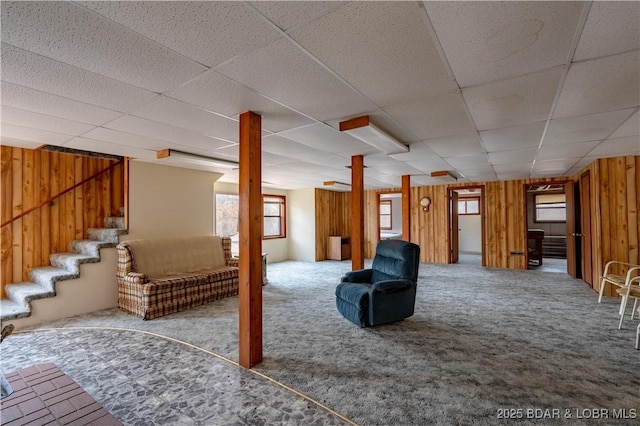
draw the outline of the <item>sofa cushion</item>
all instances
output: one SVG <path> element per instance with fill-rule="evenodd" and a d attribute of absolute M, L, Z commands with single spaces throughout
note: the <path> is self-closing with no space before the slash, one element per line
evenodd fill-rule
<path fill-rule="evenodd" d="M 194 237 L 168 238 L 131 240 L 126 241 L 133 256 L 135 272 L 144 273 L 151 279 L 186 274 L 205 269 L 214 269 L 225 266 L 225 255 L 223 249 L 221 236 L 198 236 Z"/>

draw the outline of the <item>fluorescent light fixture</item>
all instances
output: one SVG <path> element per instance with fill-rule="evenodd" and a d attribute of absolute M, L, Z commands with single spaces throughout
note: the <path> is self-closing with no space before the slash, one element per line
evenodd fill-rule
<path fill-rule="evenodd" d="M 344 132 L 378 149 L 388 155 L 393 154 L 405 153 L 409 151 L 409 147 L 401 143 L 374 125 L 369 120 L 369 116 L 363 116 L 340 122 L 340 131 Z"/>
<path fill-rule="evenodd" d="M 237 169 L 239 166 L 237 162 L 228 160 L 221 159 L 170 149 L 165 149 L 157 152 L 157 159 L 162 160 L 164 162 L 176 165 L 195 166 L 206 169 L 216 168 L 233 169 Z"/>
<path fill-rule="evenodd" d="M 434 180 L 435 179 L 444 183 L 453 183 L 457 181 L 457 177 L 456 177 L 449 172 L 447 171 L 433 171 L 435 172 L 431 172 L 431 176 Z"/>
<path fill-rule="evenodd" d="M 324 181 L 323 184 L 325 186 L 330 188 L 328 189 L 334 189 L 349 190 L 351 189 L 351 185 L 346 183 L 335 181 Z"/>

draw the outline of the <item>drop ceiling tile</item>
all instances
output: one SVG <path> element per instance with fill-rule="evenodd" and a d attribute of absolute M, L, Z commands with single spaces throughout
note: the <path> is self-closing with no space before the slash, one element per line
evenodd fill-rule
<path fill-rule="evenodd" d="M 400 161 L 408 162 L 411 161 L 419 161 L 429 159 L 438 158 L 439 156 L 430 148 L 426 144 L 421 142 L 410 144 L 409 148 L 410 148 L 409 152 L 396 154 L 391 154 L 390 157 Z"/>
<path fill-rule="evenodd" d="M 562 69 L 558 67 L 550 70 L 518 77 L 484 85 L 463 89 L 463 94 L 475 123 L 479 130 L 486 130 L 546 120 L 549 116 L 562 73 Z"/>
<path fill-rule="evenodd" d="M 263 128 L 273 132 L 277 132 L 307 125 L 312 124 L 313 120 L 286 107 L 268 99 L 232 80 L 222 75 L 212 71 L 170 92 L 168 96 L 229 117 L 235 117 L 246 111 L 252 111 L 261 115 Z"/>
<path fill-rule="evenodd" d="M 458 168 L 457 171 L 466 178 L 471 181 L 491 181 L 496 180 L 496 175 L 493 166 L 489 164 L 480 167 Z"/>
<path fill-rule="evenodd" d="M 545 126 L 545 121 L 536 123 L 499 129 L 485 131 L 481 131 L 480 135 L 488 152 L 492 152 L 539 146 Z"/>
<path fill-rule="evenodd" d="M 527 179 L 533 176 L 532 174 L 527 171 L 522 170 L 524 171 L 519 171 L 507 173 L 499 173 L 497 174 L 498 180 L 503 181 L 514 180 Z M 543 176 L 539 176 L 537 177 L 541 177 Z"/>
<path fill-rule="evenodd" d="M 263 138 L 262 143 L 262 147 L 263 151 L 288 157 L 297 160 L 309 160 L 315 157 L 326 155 L 326 152 L 318 150 L 278 135 L 270 135 Z M 343 157 L 335 156 L 337 158 L 341 158 Z"/>
<path fill-rule="evenodd" d="M 566 62 L 583 5 L 581 2 L 423 2 L 458 82 L 462 87 L 489 82 L 541 70 L 560 65 Z"/>
<path fill-rule="evenodd" d="M 0 145 L 24 148 L 29 149 L 35 149 L 41 146 L 43 143 L 37 142 L 24 140 L 13 138 L 8 137 L 1 134 L 0 131 Z"/>
<path fill-rule="evenodd" d="M 139 148 L 156 151 L 168 148 L 168 142 L 162 140 L 150 138 L 130 133 L 123 132 L 102 127 L 97 127 L 83 135 L 83 138 L 97 140 L 116 144 L 127 145 L 135 148 Z M 180 144 L 172 144 L 171 147 L 175 149 L 180 149 Z"/>
<path fill-rule="evenodd" d="M 630 136 L 635 136 L 640 135 L 640 110 L 638 110 L 617 129 L 609 138 L 618 138 Z"/>
<path fill-rule="evenodd" d="M 319 65 L 286 39 L 281 39 L 266 47 L 255 51 L 245 56 L 221 65 L 215 70 L 258 92 L 295 110 L 321 121 L 343 117 L 360 115 L 361 113 L 375 109 L 375 105 L 343 83 L 329 72 Z"/>
<path fill-rule="evenodd" d="M 61 145 L 73 138 L 72 135 L 63 134 L 16 125 L 7 123 L 3 123 L 0 130 L 3 139 L 6 138 L 29 141 L 32 142 L 37 142 L 41 144 Z"/>
<path fill-rule="evenodd" d="M 343 6 L 343 3 L 332 1 L 285 2 L 277 1 L 252 1 L 248 3 L 281 29 L 286 31 L 313 21 L 323 15 Z"/>
<path fill-rule="evenodd" d="M 493 166 L 494 170 L 498 177 L 498 178 L 502 180 L 501 175 L 505 174 L 516 173 L 520 176 L 528 176 L 530 172 L 532 166 L 531 162 L 517 162 L 519 163 L 502 164 Z"/>
<path fill-rule="evenodd" d="M 230 145 L 229 142 L 214 138 L 205 136 L 198 133 L 145 119 L 131 116 L 124 116 L 105 125 L 108 128 L 147 137 L 148 138 L 163 140 L 172 143 L 180 144 L 184 146 L 205 149 L 215 149 Z"/>
<path fill-rule="evenodd" d="M 489 162 L 487 154 L 474 154 L 472 155 L 465 155 L 450 157 L 445 158 L 445 161 L 455 168 L 463 168 L 476 167 L 488 164 Z"/>
<path fill-rule="evenodd" d="M 365 155 L 379 152 L 378 150 L 344 133 L 339 132 L 331 127 L 321 123 L 281 132 L 278 135 L 324 152 L 339 154 L 342 156 Z"/>
<path fill-rule="evenodd" d="M 65 119 L 18 109 L 2 105 L 1 112 L 2 123 L 8 123 L 31 128 L 77 136 L 89 131 L 96 126 Z"/>
<path fill-rule="evenodd" d="M 339 74 L 380 107 L 417 100 L 430 95 L 454 91 L 457 87 L 448 74 L 423 19 L 423 12 L 417 2 L 353 2 L 292 33 L 292 37 L 321 61 Z"/>
<path fill-rule="evenodd" d="M 438 138 L 428 139 L 422 142 L 426 145 L 438 155 L 442 157 L 450 157 L 460 155 L 467 155 L 484 153 L 485 151 L 478 136 L 477 132 L 465 134 Z"/>
<path fill-rule="evenodd" d="M 554 113 L 554 118 L 594 113 L 640 106 L 640 85 L 639 81 L 640 57 L 640 49 L 631 52 L 572 64 L 567 76 Z"/>
<path fill-rule="evenodd" d="M 475 130 L 466 112 L 462 96 L 458 93 L 450 93 L 434 96 L 418 101 L 395 105 L 384 108 L 385 111 L 400 123 L 407 127 L 415 136 L 422 140 L 444 136 L 469 133 Z"/>
<path fill-rule="evenodd" d="M 519 162 L 527 162 L 532 161 L 536 159 L 537 148 L 526 148 L 520 149 L 513 150 L 492 152 L 488 154 L 491 164 L 496 165 L 503 164 L 507 164 Z"/>
<path fill-rule="evenodd" d="M 533 166 L 532 172 L 541 172 L 545 171 L 558 173 L 558 175 L 562 175 L 569 169 L 574 166 L 579 159 L 578 157 L 570 158 L 554 159 L 555 160 L 536 161 Z"/>
<path fill-rule="evenodd" d="M 441 158 L 436 157 L 428 159 L 407 161 L 406 163 L 412 167 L 420 171 L 425 173 L 429 173 L 433 171 L 446 170 L 451 170 L 451 165 Z"/>
<path fill-rule="evenodd" d="M 603 141 L 594 149 L 588 154 L 593 155 L 603 158 L 604 157 L 611 157 L 633 155 L 640 155 L 640 137 L 636 136 L 632 136 L 623 138 L 609 139 Z"/>
<path fill-rule="evenodd" d="M 204 135 L 221 139 L 237 143 L 239 136 L 239 125 L 238 121 L 234 120 L 170 98 L 162 97 L 155 101 L 134 112 L 133 115 L 177 127 L 200 133 Z"/>
<path fill-rule="evenodd" d="M 578 61 L 625 52 L 640 48 L 640 5 L 637 1 L 621 2 L 597 1 L 592 3 L 587 20 L 574 56 L 574 61 Z"/>
<path fill-rule="evenodd" d="M 125 156 L 146 161 L 156 160 L 156 152 L 154 151 L 121 144 L 116 144 L 108 142 L 91 139 L 77 137 L 64 144 L 64 147 L 100 153 L 115 155 Z"/>
<path fill-rule="evenodd" d="M 552 146 L 543 145 L 541 149 L 537 152 L 536 160 L 549 160 L 576 157 L 580 157 L 585 155 L 590 152 L 593 148 L 599 144 L 599 141 L 589 141 L 587 142 L 571 143 Z"/>
<path fill-rule="evenodd" d="M 293 160 L 289 157 L 278 155 L 267 152 L 261 152 L 262 163 L 263 167 L 267 166 L 278 165 L 289 163 Z"/>
<path fill-rule="evenodd" d="M 103 2 L 88 1 L 81 4 L 110 19 L 160 44 L 208 66 L 214 66 L 232 58 L 259 49 L 277 38 L 281 35 L 242 2 L 212 2 L 206 1 L 185 3 L 181 2 Z"/>
<path fill-rule="evenodd" d="M 492 173 L 476 175 L 468 175 L 467 177 L 467 181 L 472 183 L 475 182 L 489 182 L 498 180 L 497 176 L 493 171 Z"/>
<path fill-rule="evenodd" d="M 96 125 L 102 125 L 120 116 L 120 113 L 58 96 L 39 91 L 29 88 L 5 82 L 2 82 L 1 99 L 1 104 L 24 110 L 47 115 L 68 119 L 74 121 Z"/>
<path fill-rule="evenodd" d="M 601 140 L 607 137 L 627 119 L 632 113 L 633 109 L 627 109 L 602 113 L 555 119 L 551 120 L 542 146 L 586 141 Z"/>
<path fill-rule="evenodd" d="M 158 95 L 153 92 L 57 61 L 2 43 L 1 49 L 2 75 L 2 80 L 12 83 L 105 108 L 122 112 L 129 112 L 141 106 Z"/>
<path fill-rule="evenodd" d="M 83 69 L 156 92 L 163 92 L 187 81 L 206 70 L 205 67 L 128 29 L 72 2 L 16 2 L 3 4 L 2 11 L 2 38 L 4 42 L 34 53 L 61 61 Z"/>

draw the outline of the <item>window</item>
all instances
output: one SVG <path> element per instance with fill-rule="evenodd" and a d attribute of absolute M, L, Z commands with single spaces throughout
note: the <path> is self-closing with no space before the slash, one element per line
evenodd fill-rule
<path fill-rule="evenodd" d="M 284 196 L 274 195 L 263 195 L 264 217 L 264 222 L 263 239 L 286 238 L 285 214 L 286 208 Z"/>
<path fill-rule="evenodd" d="M 379 209 L 380 217 L 379 221 L 381 230 L 392 230 L 392 200 L 380 200 Z"/>
<path fill-rule="evenodd" d="M 239 255 L 239 230 L 238 226 L 239 210 L 239 195 L 231 194 L 215 194 L 216 209 L 215 216 L 215 226 L 216 234 L 220 236 L 227 236 L 231 237 L 232 245 L 231 249 L 234 256 Z"/>
<path fill-rule="evenodd" d="M 466 198 L 458 200 L 458 215 L 480 215 L 479 206 L 480 197 L 474 197 L 472 198 Z"/>
<path fill-rule="evenodd" d="M 565 193 L 559 194 L 534 194 L 535 212 L 535 222 L 566 222 L 566 202 Z"/>

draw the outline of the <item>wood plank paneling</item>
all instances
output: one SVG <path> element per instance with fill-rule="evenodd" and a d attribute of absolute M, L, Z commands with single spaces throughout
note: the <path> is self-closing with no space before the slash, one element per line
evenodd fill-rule
<path fill-rule="evenodd" d="M 0 289 L 4 298 L 4 284 L 28 280 L 28 268 L 49 265 L 49 254 L 68 251 L 70 240 L 86 237 L 86 230 L 90 227 L 104 227 L 104 219 L 111 211 L 118 212 L 124 201 L 124 188 L 114 189 L 113 185 L 123 186 L 123 165 L 118 165 L 103 179 L 100 186 L 90 181 L 48 203 L 45 201 L 91 176 L 90 171 L 97 172 L 116 163 L 116 161 L 51 152 L 0 146 L 0 157 L 2 165 L 1 184 L 2 191 L 0 213 L 3 223 L 11 222 L 1 228 L 1 254 Z M 100 202 L 100 209 L 84 202 L 87 196 Z M 39 208 L 12 222 L 11 219 L 43 203 Z"/>
<path fill-rule="evenodd" d="M 333 236 L 351 236 L 351 194 L 348 192 L 340 192 L 321 189 L 315 189 L 315 201 L 316 205 L 315 220 L 316 227 L 315 231 L 316 241 L 316 262 L 328 259 L 328 237 Z"/>

